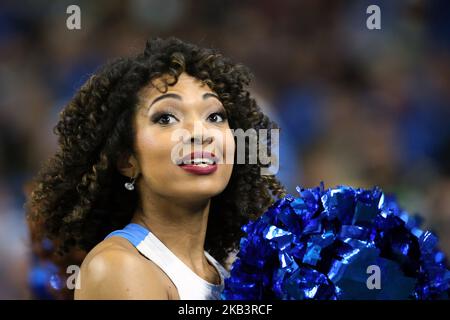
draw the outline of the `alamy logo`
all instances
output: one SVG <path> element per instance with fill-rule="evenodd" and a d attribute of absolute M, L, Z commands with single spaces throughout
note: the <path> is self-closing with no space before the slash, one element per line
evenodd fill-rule
<path fill-rule="evenodd" d="M 75 5 L 71 5 L 67 7 L 66 12 L 68 14 L 70 14 L 67 19 L 66 21 L 66 25 L 69 30 L 80 30 L 81 28 L 81 10 L 79 6 Z"/>
<path fill-rule="evenodd" d="M 366 25 L 369 30 L 376 30 L 374 29 L 380 30 L 381 28 L 381 11 L 379 6 L 377 5 L 371 5 L 367 7 L 366 13 L 371 15 L 367 18 L 366 23 Z"/>
<path fill-rule="evenodd" d="M 66 285 L 69 290 L 78 289 L 80 289 L 80 280 L 81 282 L 80 275 L 80 267 L 77 265 L 69 265 L 66 270 L 66 273 L 71 275 L 67 278 L 66 283 Z"/>
<path fill-rule="evenodd" d="M 379 266 L 375 265 L 371 265 L 367 267 L 366 273 L 371 275 L 367 278 L 366 284 L 368 289 L 370 290 L 377 289 L 381 289 L 381 271 Z"/>
<path fill-rule="evenodd" d="M 173 147 L 171 151 L 171 161 L 176 164 L 179 158 L 192 152 L 210 152 L 216 155 L 221 155 L 218 164 L 260 164 L 260 175 L 274 175 L 278 173 L 279 167 L 279 129 L 262 129 L 256 130 L 251 128 L 244 131 L 243 129 L 231 129 L 225 134 L 219 130 L 213 129 L 204 130 L 202 126 L 199 122 L 195 122 L 193 133 L 185 129 L 178 129 L 173 132 L 171 137 L 172 141 L 177 142 Z M 213 136 L 217 139 L 216 143 L 204 147 L 200 144 L 195 144 L 192 149 L 191 143 L 185 143 L 192 137 L 204 137 L 206 136 Z M 233 144 L 235 139 L 236 155 L 236 161 L 234 161 L 234 154 L 232 148 L 225 148 L 226 145 Z"/>

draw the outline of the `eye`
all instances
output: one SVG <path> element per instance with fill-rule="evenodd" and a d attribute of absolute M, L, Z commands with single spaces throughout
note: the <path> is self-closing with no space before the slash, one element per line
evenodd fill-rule
<path fill-rule="evenodd" d="M 163 125 L 167 125 L 176 122 L 177 119 L 176 118 L 173 114 L 168 113 L 164 113 L 162 114 L 157 114 L 152 117 L 152 121 L 153 123 L 157 123 Z"/>
<path fill-rule="evenodd" d="M 226 120 L 226 116 L 225 113 L 221 112 L 215 112 L 208 116 L 208 120 L 210 120 L 212 122 L 224 122 Z"/>

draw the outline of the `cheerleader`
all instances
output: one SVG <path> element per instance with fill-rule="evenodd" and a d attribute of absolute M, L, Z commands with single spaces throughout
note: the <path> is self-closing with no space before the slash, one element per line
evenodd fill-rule
<path fill-rule="evenodd" d="M 59 137 L 58 151 L 41 169 L 35 180 L 28 206 L 34 244 L 50 238 L 54 249 L 54 257 L 67 265 L 72 252 L 84 253 L 75 289 L 72 293 L 76 299 L 219 299 L 229 272 L 227 260 L 238 248 L 242 233 L 241 226 L 267 209 L 274 200 L 285 195 L 285 189 L 273 175 L 261 175 L 262 163 L 236 163 L 237 144 L 231 129 L 273 129 L 278 127 L 260 109 L 246 88 L 250 80 L 250 73 L 244 66 L 233 63 L 215 50 L 199 47 L 174 38 L 164 39 L 156 38 L 148 41 L 143 52 L 131 58 L 120 58 L 105 65 L 82 86 L 61 113 L 55 132 Z M 182 154 L 174 153 L 175 147 L 193 151 Z M 177 139 L 172 138 L 179 131 L 185 133 Z M 199 134 L 193 126 L 202 127 Z M 250 149 L 246 140 L 244 150 Z"/>

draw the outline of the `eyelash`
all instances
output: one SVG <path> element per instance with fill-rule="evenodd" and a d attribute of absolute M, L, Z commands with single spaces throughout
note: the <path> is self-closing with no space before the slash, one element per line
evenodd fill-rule
<path fill-rule="evenodd" d="M 160 123 L 160 121 L 164 116 L 168 116 L 172 117 L 176 119 L 176 117 L 171 113 L 163 111 L 155 113 L 151 118 L 151 121 L 154 123 L 158 123 L 162 125 L 167 125 L 170 123 Z M 211 116 L 215 115 L 219 115 L 222 119 L 223 120 L 215 122 L 213 123 L 225 122 L 227 119 L 226 113 L 221 111 L 217 112 L 215 112 L 210 114 L 208 117 L 208 120 Z"/>
<path fill-rule="evenodd" d="M 152 116 L 151 121 L 154 123 L 159 123 L 162 125 L 167 125 L 167 123 L 160 123 L 160 120 L 161 120 L 163 116 L 170 116 L 174 118 L 177 118 L 171 113 L 163 112 L 160 112 L 156 113 Z"/>
<path fill-rule="evenodd" d="M 219 115 L 222 119 L 223 120 L 219 122 L 225 122 L 227 119 L 226 113 L 221 111 L 218 112 L 215 112 L 209 115 L 208 118 L 209 118 L 213 115 Z"/>

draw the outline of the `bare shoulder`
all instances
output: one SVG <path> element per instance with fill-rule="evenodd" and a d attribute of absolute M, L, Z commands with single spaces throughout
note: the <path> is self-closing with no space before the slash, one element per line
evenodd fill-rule
<path fill-rule="evenodd" d="M 157 266 L 139 254 L 135 248 L 125 239 L 117 237 L 111 237 L 101 242 L 89 252 L 82 264 L 79 275 L 79 288 L 75 290 L 74 299 L 151 299 L 164 300 L 169 299 L 169 294 L 161 273 Z"/>

